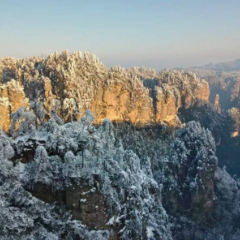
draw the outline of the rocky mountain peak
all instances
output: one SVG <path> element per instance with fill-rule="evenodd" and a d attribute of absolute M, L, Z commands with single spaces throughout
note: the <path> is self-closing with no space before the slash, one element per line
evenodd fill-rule
<path fill-rule="evenodd" d="M 95 55 L 87 53 L 76 52 L 69 54 L 67 50 L 60 54 L 54 53 L 44 58 L 40 57 L 24 58 L 26 59 L 4 58 L 0 62 L 1 85 L 5 90 L 9 81 L 16 81 L 16 85 L 21 86 L 24 91 L 16 93 L 15 97 L 9 98 L 8 96 L 9 105 L 16 105 L 16 99 L 21 99 L 20 104 L 30 101 L 34 101 L 38 99 L 44 102 L 44 107 L 46 111 L 46 115 L 49 116 L 52 109 L 52 104 L 55 100 L 59 101 L 58 113 L 66 121 L 70 121 L 74 119 L 78 119 L 82 116 L 86 109 L 91 109 L 95 116 L 95 123 L 100 123 L 106 118 L 118 122 L 128 121 L 138 125 L 146 125 L 164 122 L 171 125 L 180 125 L 177 116 L 178 109 L 182 107 L 188 108 L 198 102 L 207 102 L 209 97 L 209 88 L 207 83 L 203 80 L 198 79 L 194 74 L 185 72 L 173 71 L 163 71 L 159 73 L 151 69 L 139 68 L 126 69 L 119 67 L 106 68 Z M 10 125 L 10 121 L 9 117 L 12 111 L 6 103 L 6 93 L 1 90 L 2 108 L 7 120 L 2 129 L 7 130 Z M 150 76 L 151 80 L 147 77 Z"/>

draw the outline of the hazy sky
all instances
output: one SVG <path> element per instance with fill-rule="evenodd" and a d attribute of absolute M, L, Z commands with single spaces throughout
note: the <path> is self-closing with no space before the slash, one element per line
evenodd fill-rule
<path fill-rule="evenodd" d="M 70 51 L 86 51 L 97 54 L 101 60 L 106 66 L 119 65 L 126 67 L 131 66 L 145 66 L 160 69 L 167 67 L 184 67 L 209 63 L 232 60 L 240 57 L 240 0 L 83 0 L 0 0 L 0 57 L 8 56 L 23 57 L 35 55 L 45 55 L 56 51 L 60 52 L 66 49 Z"/>

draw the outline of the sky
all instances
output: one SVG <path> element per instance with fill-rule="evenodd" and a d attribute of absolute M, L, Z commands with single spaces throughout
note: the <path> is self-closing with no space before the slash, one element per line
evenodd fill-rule
<path fill-rule="evenodd" d="M 107 67 L 118 65 L 123 67 L 138 66 L 144 66 L 158 69 L 180 67 L 187 67 L 206 64 L 212 62 L 219 62 L 228 61 L 240 58 L 240 0 L 83 0 L 0 0 L 0 57 L 12 56 L 18 58 L 36 56 L 45 56 L 56 51 L 61 52 L 67 48 L 69 52 L 76 51 L 86 51 L 96 54 Z"/>

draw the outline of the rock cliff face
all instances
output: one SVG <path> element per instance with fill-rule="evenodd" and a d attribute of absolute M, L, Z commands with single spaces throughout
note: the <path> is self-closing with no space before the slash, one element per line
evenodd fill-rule
<path fill-rule="evenodd" d="M 53 109 L 67 121 L 78 119 L 82 116 L 86 109 L 91 109 L 95 117 L 95 123 L 100 123 L 106 118 L 119 122 L 128 121 L 139 125 L 163 122 L 174 125 L 179 124 L 177 113 L 180 107 L 188 108 L 198 102 L 203 102 L 208 101 L 209 95 L 209 88 L 207 83 L 203 80 L 198 79 L 195 75 L 189 73 L 166 71 L 159 73 L 149 70 L 145 74 L 144 70 L 132 69 L 127 70 L 119 67 L 108 69 L 93 55 L 86 53 L 82 56 L 81 52 L 70 54 L 66 51 L 61 54 L 54 53 L 46 58 L 15 59 L 11 58 L 1 59 L 0 64 L 1 88 L 3 89 L 0 94 L 1 100 L 2 118 L 1 125 L 4 130 L 8 130 L 10 123 L 10 116 L 17 106 L 27 106 L 28 101 L 40 100 L 44 102 L 44 107 L 48 116 Z M 152 80 L 148 79 L 148 84 L 144 83 L 142 76 L 150 75 Z"/>
<path fill-rule="evenodd" d="M 28 100 L 25 96 L 23 88 L 20 86 L 19 82 L 17 82 L 13 80 L 10 81 L 0 87 L 0 125 L 3 130 L 7 130 L 9 128 L 11 121 L 11 114 L 16 111 L 19 107 L 27 107 L 28 105 Z"/>
<path fill-rule="evenodd" d="M 229 109 L 233 107 L 237 107 L 239 97 L 240 83 L 240 73 L 238 72 L 227 72 L 217 71 L 198 69 L 192 69 L 193 72 L 196 73 L 197 77 L 205 79 L 209 84 L 211 92 L 210 99 L 209 99 L 211 103 L 214 103 L 215 98 L 218 93 L 219 96 L 219 102 L 221 106 L 222 109 Z"/>
<path fill-rule="evenodd" d="M 159 73 L 158 80 L 158 84 L 156 88 L 156 122 L 162 121 L 171 122 L 175 120 L 177 116 L 178 109 L 182 107 L 186 109 L 191 107 L 196 104 L 201 104 L 208 101 L 210 91 L 207 82 L 198 79 L 196 76 L 189 73 L 183 73 L 175 71 L 172 72 L 166 71 Z"/>

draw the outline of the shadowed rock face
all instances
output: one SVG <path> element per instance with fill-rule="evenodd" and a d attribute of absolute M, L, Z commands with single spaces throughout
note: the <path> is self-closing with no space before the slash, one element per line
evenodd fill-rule
<path fill-rule="evenodd" d="M 26 102 L 38 99 L 44 101 L 44 105 L 47 115 L 54 107 L 54 99 L 60 100 L 60 105 L 58 109 L 59 115 L 67 121 L 78 119 L 82 116 L 86 109 L 91 109 L 95 117 L 95 123 L 100 123 L 106 118 L 118 122 L 128 121 L 140 125 L 152 124 L 161 122 L 165 122 L 172 125 L 180 124 L 177 117 L 178 108 L 183 107 L 188 108 L 198 102 L 203 102 L 208 101 L 209 95 L 209 88 L 207 83 L 203 80 L 198 79 L 195 75 L 187 73 L 164 71 L 160 73 L 150 73 L 157 78 L 156 84 L 152 84 L 151 88 L 145 87 L 138 74 L 131 69 L 127 70 L 119 67 L 115 67 L 111 69 L 107 69 L 94 55 L 77 53 L 70 54 L 66 51 L 61 54 L 54 53 L 46 58 L 37 58 L 23 59 L 19 60 L 12 58 L 5 58 L 0 61 L 1 90 L 0 95 L 0 108 L 3 110 L 1 115 L 4 120 L 0 121 L 1 126 L 4 130 L 8 130 L 10 123 L 10 116 L 17 106 L 28 106 Z"/>

